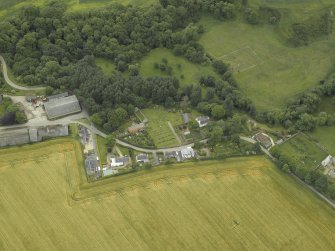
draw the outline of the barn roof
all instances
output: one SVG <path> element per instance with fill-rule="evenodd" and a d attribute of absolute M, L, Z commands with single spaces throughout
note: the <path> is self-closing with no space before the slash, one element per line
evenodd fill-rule
<path fill-rule="evenodd" d="M 57 98 L 58 99 L 53 99 L 48 102 L 44 103 L 44 106 L 49 119 L 51 119 L 68 115 L 82 111 L 78 100 L 76 96 L 72 95 L 72 96 Z"/>

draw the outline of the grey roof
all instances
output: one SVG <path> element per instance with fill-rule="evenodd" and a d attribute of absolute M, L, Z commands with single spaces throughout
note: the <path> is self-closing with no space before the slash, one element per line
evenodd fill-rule
<path fill-rule="evenodd" d="M 48 97 L 49 100 L 63 98 L 64 97 L 68 97 L 69 96 L 68 92 L 65 92 L 60 94 L 49 96 Z"/>
<path fill-rule="evenodd" d="M 183 120 L 183 122 L 186 124 L 190 121 L 190 117 L 188 113 L 184 113 L 182 114 Z"/>
<path fill-rule="evenodd" d="M 64 97 L 50 100 L 49 102 L 44 103 L 44 105 L 48 118 L 52 119 L 55 118 L 60 117 L 79 112 L 81 111 L 81 108 L 78 100 L 76 96 L 72 96 Z"/>
<path fill-rule="evenodd" d="M 35 128 L 30 128 L 29 130 L 29 134 L 30 140 L 31 142 L 35 142 L 39 141 L 38 138 L 38 130 Z"/>
<path fill-rule="evenodd" d="M 125 156 L 121 157 L 116 157 L 115 159 L 116 163 L 123 163 L 124 165 L 128 163 L 129 161 L 129 157 Z"/>
<path fill-rule="evenodd" d="M 149 159 L 148 160 L 148 155 L 146 154 L 140 154 L 136 156 L 136 160 L 139 161 L 148 161 Z"/>
<path fill-rule="evenodd" d="M 0 147 L 8 146 L 12 146 L 17 145 L 26 144 L 30 142 L 30 139 L 28 129 L 16 129 L 14 130 L 7 130 L 0 132 Z"/>

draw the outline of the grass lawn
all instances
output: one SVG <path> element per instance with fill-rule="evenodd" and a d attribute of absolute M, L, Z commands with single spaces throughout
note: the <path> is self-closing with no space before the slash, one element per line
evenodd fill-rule
<path fill-rule="evenodd" d="M 182 124 L 182 118 L 180 112 L 170 112 L 160 107 L 156 107 L 154 108 L 141 110 L 148 119 L 148 124 L 147 131 L 153 140 L 155 144 L 155 146 L 159 148 L 163 147 L 167 147 L 178 146 L 179 144 L 178 140 L 177 140 L 169 126 L 168 122 L 170 122 L 173 127 Z"/>
<path fill-rule="evenodd" d="M 155 69 L 154 64 L 157 63 L 162 63 L 163 58 L 167 59 L 169 67 L 170 65 L 173 69 L 172 72 L 172 76 L 174 76 L 179 80 L 181 84 L 193 84 L 197 83 L 201 76 L 208 75 L 217 76 L 217 75 L 210 66 L 204 66 L 192 63 L 181 57 L 175 56 L 171 51 L 167 49 L 160 48 L 151 51 L 148 56 L 145 57 L 140 63 L 140 74 L 145 77 L 158 76 L 169 76 L 167 73 L 158 69 Z M 182 78 L 181 76 L 185 76 Z"/>
<path fill-rule="evenodd" d="M 278 150 L 279 148 L 280 155 L 297 163 L 296 166 L 300 166 L 304 167 L 309 170 L 316 169 L 320 165 L 321 161 L 327 157 L 328 153 L 317 146 L 315 142 L 312 141 L 302 134 L 300 134 L 280 145 L 274 147 Z"/>
<path fill-rule="evenodd" d="M 335 40 L 335 34 L 329 37 L 313 43 L 308 46 L 297 48 L 292 48 L 285 45 L 281 32 L 285 30 L 285 26 L 280 28 L 268 25 L 260 25 L 256 26 L 250 25 L 240 20 L 229 22 L 221 22 L 215 19 L 208 17 L 203 17 L 200 22 L 204 26 L 206 31 L 199 41 L 211 55 L 224 61 L 230 63 L 234 71 L 234 75 L 241 89 L 254 103 L 259 110 L 277 110 L 283 107 L 288 99 L 314 85 L 324 78 L 333 68 L 335 49 L 333 45 Z M 281 22 L 285 23 L 286 19 Z"/>
<path fill-rule="evenodd" d="M 107 162 L 107 140 L 104 138 L 98 135 L 96 135 L 96 137 L 98 152 L 99 158 L 102 164 L 108 163 Z"/>
<path fill-rule="evenodd" d="M 110 76 L 114 73 L 115 69 L 115 65 L 110 60 L 103 58 L 96 58 L 95 61 L 97 66 L 101 68 L 102 71 L 105 75 Z"/>
<path fill-rule="evenodd" d="M 318 127 L 314 132 L 310 133 L 310 136 L 314 139 L 321 143 L 327 150 L 331 155 L 335 156 L 335 126 L 330 126 L 332 127 Z"/>
<path fill-rule="evenodd" d="M 83 170 L 79 142 L 67 139 L 61 139 L 28 146 L 0 150 L 1 215 L 0 242 L 1 250 L 130 250 L 134 248 L 144 250 L 213 250 L 217 249 L 232 250 L 332 250 L 334 246 L 335 219 L 333 210 L 311 192 L 287 175 L 276 169 L 273 164 L 263 157 L 235 158 L 223 161 L 191 162 L 178 165 L 163 166 L 155 169 L 107 179 L 89 184 L 81 178 L 79 170 Z M 73 190 L 85 197 L 80 200 L 73 200 Z"/>

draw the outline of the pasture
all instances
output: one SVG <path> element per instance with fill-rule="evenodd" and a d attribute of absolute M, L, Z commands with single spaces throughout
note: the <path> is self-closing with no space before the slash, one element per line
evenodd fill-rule
<path fill-rule="evenodd" d="M 208 75 L 217 76 L 212 67 L 208 66 L 204 66 L 192 63 L 182 57 L 175 56 L 171 51 L 167 49 L 160 48 L 153 50 L 145 57 L 141 60 L 140 65 L 140 74 L 145 77 L 158 76 L 170 76 L 166 71 L 162 71 L 154 67 L 155 63 L 161 64 L 163 59 L 165 59 L 169 62 L 167 65 L 172 67 L 172 72 L 171 76 L 177 77 L 182 85 L 189 84 L 195 84 L 199 82 L 200 77 L 204 75 Z"/>
<path fill-rule="evenodd" d="M 313 139 L 319 142 L 326 148 L 327 152 L 332 155 L 335 156 L 335 139 L 334 141 L 335 135 L 335 126 L 326 126 L 322 127 L 318 127 L 316 130 L 309 134 Z"/>
<path fill-rule="evenodd" d="M 219 58 L 226 62 L 231 64 L 234 76 L 238 83 L 240 88 L 253 102 L 258 110 L 277 110 L 283 107 L 288 99 L 312 86 L 317 84 L 321 80 L 333 69 L 335 50 L 333 45 L 335 40 L 335 35 L 322 39 L 307 46 L 296 48 L 290 47 L 286 45 L 283 37 L 287 27 L 294 17 L 283 18 L 281 27 L 266 25 L 250 25 L 239 19 L 229 22 L 221 22 L 213 18 L 207 17 L 203 17 L 200 22 L 204 27 L 206 31 L 198 41 L 203 45 L 207 52 L 215 58 Z"/>
<path fill-rule="evenodd" d="M 153 140 L 157 148 L 177 146 L 180 145 L 171 128 L 172 127 L 182 124 L 182 118 L 180 112 L 170 112 L 161 107 L 156 107 L 151 109 L 145 109 L 142 111 L 148 120 L 148 124 L 147 131 Z M 170 127 L 169 122 L 171 125 Z"/>
<path fill-rule="evenodd" d="M 134 249 L 141 250 L 211 250 L 215 249 L 238 250 L 332 250 L 334 246 L 335 219 L 333 210 L 311 192 L 287 175 L 280 172 L 266 159 L 262 157 L 238 158 L 228 159 L 224 161 L 192 162 L 153 169 L 88 184 L 79 173 L 83 170 L 79 144 L 73 140 L 61 139 L 23 147 L 0 150 L 0 182 L 1 186 L 0 201 L 1 214 L 0 243 L 1 250 L 130 250 Z M 76 189 L 81 196 L 71 196 Z"/>

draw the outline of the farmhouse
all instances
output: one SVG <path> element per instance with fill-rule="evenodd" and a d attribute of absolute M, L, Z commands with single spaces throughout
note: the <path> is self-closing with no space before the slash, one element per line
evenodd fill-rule
<path fill-rule="evenodd" d="M 110 158 L 111 162 L 111 167 L 118 167 L 125 166 L 130 162 L 130 158 L 126 156 L 122 156 L 124 157 L 114 157 Z"/>
<path fill-rule="evenodd" d="M 255 140 L 260 143 L 263 147 L 268 148 L 272 146 L 272 142 L 269 136 L 268 136 L 263 133 L 258 133 L 252 137 Z"/>
<path fill-rule="evenodd" d="M 207 116 L 200 116 L 195 119 L 198 124 L 200 128 L 208 125 L 209 119 L 209 117 Z"/>
<path fill-rule="evenodd" d="M 49 101 L 44 103 L 44 105 L 47 115 L 49 119 L 53 119 L 61 117 L 80 112 L 81 108 L 78 100 L 76 96 L 72 95 L 72 96 L 56 98 L 52 98 L 51 101 L 49 96 Z"/>
<path fill-rule="evenodd" d="M 145 163 L 149 162 L 149 159 L 147 154 L 143 153 L 138 155 L 137 154 L 136 159 L 137 163 Z"/>
<path fill-rule="evenodd" d="M 144 130 L 145 128 L 145 123 L 141 122 L 143 123 L 135 124 L 132 125 L 132 126 L 128 128 L 128 132 L 132 134 L 135 134 Z"/>
<path fill-rule="evenodd" d="M 330 155 L 326 157 L 321 163 L 321 164 L 323 167 L 327 167 L 333 165 L 335 165 L 335 158 Z"/>
<path fill-rule="evenodd" d="M 183 122 L 184 124 L 188 124 L 190 120 L 190 118 L 189 113 L 184 113 L 182 114 Z"/>

